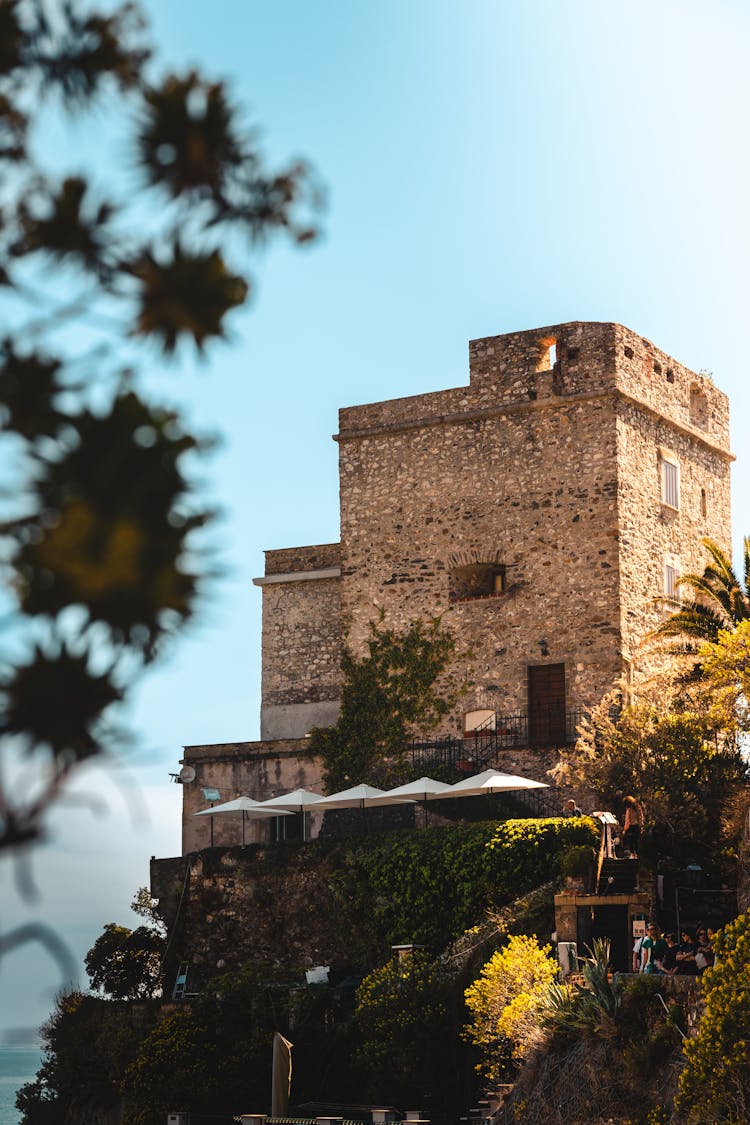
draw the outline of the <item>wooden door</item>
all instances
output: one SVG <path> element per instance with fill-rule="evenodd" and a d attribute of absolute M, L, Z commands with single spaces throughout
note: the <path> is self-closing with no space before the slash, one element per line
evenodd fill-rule
<path fill-rule="evenodd" d="M 547 747 L 564 745 L 566 740 L 565 693 L 565 665 L 561 663 L 533 666 L 528 666 L 528 698 L 529 742 L 532 747 Z"/>

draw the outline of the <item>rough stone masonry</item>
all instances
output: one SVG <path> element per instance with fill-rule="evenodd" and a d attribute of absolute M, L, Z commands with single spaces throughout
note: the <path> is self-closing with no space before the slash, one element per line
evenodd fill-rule
<path fill-rule="evenodd" d="M 339 416 L 341 542 L 266 552 L 266 575 L 255 580 L 263 592 L 261 743 L 187 748 L 185 760 L 197 768 L 204 785 L 220 775 L 223 788 L 267 796 L 265 784 L 255 792 L 247 784 L 274 776 L 310 782 L 320 773 L 299 755 L 311 726 L 332 724 L 337 716 L 342 643 L 361 653 L 370 623 L 382 610 L 385 624 L 402 630 L 417 618 L 440 616 L 472 655 L 454 670 L 470 690 L 440 733 L 457 735 L 491 715 L 526 716 L 532 742 L 544 750 L 557 733 L 539 723 L 544 713 L 574 713 L 595 703 L 619 676 L 634 674 L 644 659 L 641 641 L 665 613 L 653 600 L 672 591 L 675 576 L 706 565 L 700 541 L 706 535 L 730 549 L 730 455 L 727 398 L 706 376 L 691 371 L 630 330 L 614 323 L 576 322 L 475 340 L 469 344 L 469 386 L 344 409 Z M 186 832 L 186 846 L 205 846 L 197 836 L 209 830 L 199 817 Z M 194 786 L 185 789 L 186 815 L 202 806 Z"/>

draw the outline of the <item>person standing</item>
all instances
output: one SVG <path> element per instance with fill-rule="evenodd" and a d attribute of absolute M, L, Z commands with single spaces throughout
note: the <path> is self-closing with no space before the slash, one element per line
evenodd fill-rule
<path fill-rule="evenodd" d="M 663 959 L 667 949 L 667 943 L 660 935 L 659 929 L 655 923 L 650 923 L 647 928 L 647 935 L 642 945 L 641 954 L 641 972 L 648 974 L 658 974 L 665 973 Z"/>
<path fill-rule="evenodd" d="M 624 799 L 625 809 L 625 815 L 623 837 L 623 845 L 630 854 L 631 858 L 638 858 L 638 852 L 641 831 L 644 821 L 642 806 L 634 796 L 630 795 Z"/>

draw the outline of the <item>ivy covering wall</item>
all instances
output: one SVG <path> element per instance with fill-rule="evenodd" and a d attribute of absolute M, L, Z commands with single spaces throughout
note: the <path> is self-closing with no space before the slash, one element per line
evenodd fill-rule
<path fill-rule="evenodd" d="M 337 892 L 348 899 L 381 946 L 415 941 L 437 951 L 480 920 L 488 908 L 501 906 L 560 874 L 561 857 L 572 845 L 598 845 L 599 829 L 591 818 L 556 818 L 540 820 L 508 820 L 419 831 L 385 833 L 376 837 L 344 842 L 336 883 Z"/>

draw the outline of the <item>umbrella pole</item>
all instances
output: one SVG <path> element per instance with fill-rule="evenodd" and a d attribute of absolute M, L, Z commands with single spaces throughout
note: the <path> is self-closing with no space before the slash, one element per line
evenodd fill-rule
<path fill-rule="evenodd" d="M 242 845 L 244 848 L 246 842 L 245 837 L 246 812 L 243 808 L 242 813 Z"/>

